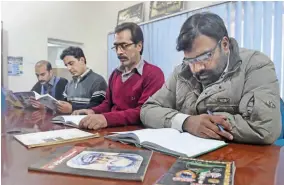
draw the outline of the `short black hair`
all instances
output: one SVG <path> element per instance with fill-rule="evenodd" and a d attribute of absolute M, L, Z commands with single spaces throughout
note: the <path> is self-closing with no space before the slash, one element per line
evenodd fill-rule
<path fill-rule="evenodd" d="M 142 42 L 142 48 L 140 52 L 140 56 L 141 55 L 143 54 L 144 40 L 142 29 L 141 30 L 140 26 L 135 23 L 131 22 L 127 22 L 123 23 L 119 25 L 117 25 L 115 29 L 115 33 L 118 33 L 128 29 L 129 31 L 130 29 L 131 35 L 131 40 L 132 40 L 134 44 L 139 44 L 137 43 Z"/>
<path fill-rule="evenodd" d="M 176 47 L 177 51 L 190 51 L 192 47 L 192 44 L 195 38 L 200 35 L 204 35 L 212 38 L 216 40 L 217 43 L 220 40 L 224 37 L 228 37 L 228 33 L 224 23 L 221 17 L 220 17 L 216 14 L 208 12 L 205 12 L 201 13 L 197 13 L 188 18 L 184 23 L 180 31 L 180 33 L 177 39 L 177 45 Z"/>
<path fill-rule="evenodd" d="M 50 62 L 45 60 L 41 60 L 37 62 L 36 65 L 36 66 L 40 66 L 45 65 L 47 70 L 48 71 L 52 70 L 52 66 Z"/>
<path fill-rule="evenodd" d="M 60 55 L 60 59 L 62 60 L 67 56 L 72 56 L 77 59 L 79 60 L 82 56 L 85 60 L 85 65 L 87 61 L 86 62 L 86 58 L 82 49 L 78 47 L 75 47 L 71 46 L 63 50 L 62 54 Z"/>

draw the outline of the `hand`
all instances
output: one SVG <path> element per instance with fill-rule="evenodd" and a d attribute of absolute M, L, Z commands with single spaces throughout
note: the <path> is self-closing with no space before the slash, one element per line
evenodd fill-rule
<path fill-rule="evenodd" d="M 72 115 L 82 115 L 87 114 L 85 115 L 95 114 L 95 112 L 91 109 L 80 109 L 82 110 L 77 110 L 73 111 Z"/>
<path fill-rule="evenodd" d="M 186 119 L 183 125 L 183 129 L 188 132 L 194 135 L 204 138 L 211 138 L 215 139 L 222 140 L 225 138 L 231 140 L 234 138 L 230 132 L 232 129 L 231 125 L 226 120 L 226 116 L 216 115 L 200 114 L 202 115 L 191 116 Z M 217 125 L 218 124 L 219 124 L 224 127 L 224 131 L 220 131 Z"/>
<path fill-rule="evenodd" d="M 57 106 L 57 110 L 62 113 L 72 113 L 72 105 L 70 103 L 63 101 L 58 101 Z"/>
<path fill-rule="evenodd" d="M 43 109 L 46 107 L 42 104 L 37 100 L 33 97 L 30 97 L 30 102 L 33 107 L 39 109 Z"/>
<path fill-rule="evenodd" d="M 33 112 L 32 113 L 30 117 L 29 120 L 31 123 L 38 123 L 40 121 L 45 119 L 46 113 L 45 111 L 41 110 L 37 110 Z"/>
<path fill-rule="evenodd" d="M 107 121 L 105 117 L 103 116 L 105 115 L 99 114 L 90 114 L 92 115 L 88 115 L 80 121 L 79 126 L 80 128 L 84 128 L 96 130 L 98 129 L 107 127 Z"/>

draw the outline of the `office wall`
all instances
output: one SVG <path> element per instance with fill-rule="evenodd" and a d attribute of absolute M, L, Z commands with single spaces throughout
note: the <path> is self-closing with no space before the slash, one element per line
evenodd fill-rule
<path fill-rule="evenodd" d="M 41 1 L 25 2 L 21 1 L 17 2 L 2 1 L 2 17 L 4 33 L 4 62 L 4 75 L 5 73 L 4 85 L 14 91 L 22 91 L 29 90 L 36 82 L 36 78 L 34 74 L 34 64 L 41 59 L 47 59 L 48 54 L 47 43 L 47 38 L 52 38 L 82 43 L 84 43 L 84 50 L 88 63 L 89 67 L 106 78 L 107 74 L 107 34 L 114 29 L 116 24 L 118 11 L 138 3 L 137 1 L 132 1 L 110 2 L 112 1 L 100 2 L 62 2 L 47 2 Z M 7 63 L 6 56 L 23 56 L 24 60 L 24 74 L 21 76 L 11 76 L 7 77 Z M 206 6 L 213 2 L 188 2 L 186 8 L 188 9 Z M 146 7 L 150 3 L 146 1 Z"/>

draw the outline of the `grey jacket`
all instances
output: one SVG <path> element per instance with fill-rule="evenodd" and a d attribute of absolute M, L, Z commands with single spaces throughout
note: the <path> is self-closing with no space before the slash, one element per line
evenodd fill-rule
<path fill-rule="evenodd" d="M 230 38 L 232 47 L 229 61 L 228 72 L 223 75 L 218 81 L 210 85 L 203 90 L 202 86 L 193 76 L 190 70 L 189 66 L 182 64 L 176 67 L 173 73 L 160 90 L 147 100 L 142 107 L 140 116 L 142 121 L 145 126 L 155 128 L 172 127 L 172 120 L 176 114 L 181 113 L 192 115 L 197 115 L 205 113 L 208 109 L 212 111 L 217 115 L 219 114 L 227 116 L 233 128 L 232 132 L 235 142 L 259 144 L 272 144 L 279 136 L 281 131 L 279 83 L 277 79 L 273 62 L 266 56 L 260 52 L 246 49 L 239 49 L 236 41 Z"/>

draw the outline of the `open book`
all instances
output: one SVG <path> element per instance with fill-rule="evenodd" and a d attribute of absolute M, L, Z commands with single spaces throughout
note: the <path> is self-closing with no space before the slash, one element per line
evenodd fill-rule
<path fill-rule="evenodd" d="M 73 127 L 79 127 L 79 125 L 80 121 L 87 115 L 69 115 L 67 116 L 57 116 L 52 119 L 51 122 L 55 123 L 62 124 Z"/>
<path fill-rule="evenodd" d="M 55 98 L 48 94 L 41 95 L 34 91 L 29 91 L 31 92 L 15 92 L 12 94 L 11 95 L 12 99 L 14 102 L 13 104 L 17 105 L 16 107 L 26 108 L 31 106 L 30 99 L 30 97 L 33 97 L 40 102 L 40 103 L 53 110 L 56 110 L 56 105 L 57 101 Z"/>
<path fill-rule="evenodd" d="M 27 134 L 15 135 L 14 136 L 17 140 L 29 148 L 43 146 L 58 144 L 69 142 L 82 140 L 92 138 L 99 137 L 99 133 L 94 134 L 87 132 L 74 128 L 70 129 L 55 130 L 42 132 L 31 133 Z"/>
<path fill-rule="evenodd" d="M 180 133 L 178 130 L 170 128 L 163 128 L 159 129 L 145 129 L 133 131 L 121 132 L 112 132 L 115 134 L 111 135 L 105 136 L 105 138 L 113 140 L 122 142 L 135 144 L 137 146 L 142 146 L 142 147 L 161 152 L 169 155 L 185 157 L 195 157 L 214 150 L 227 145 L 224 141 L 200 138 L 190 134 L 186 132 Z"/>

